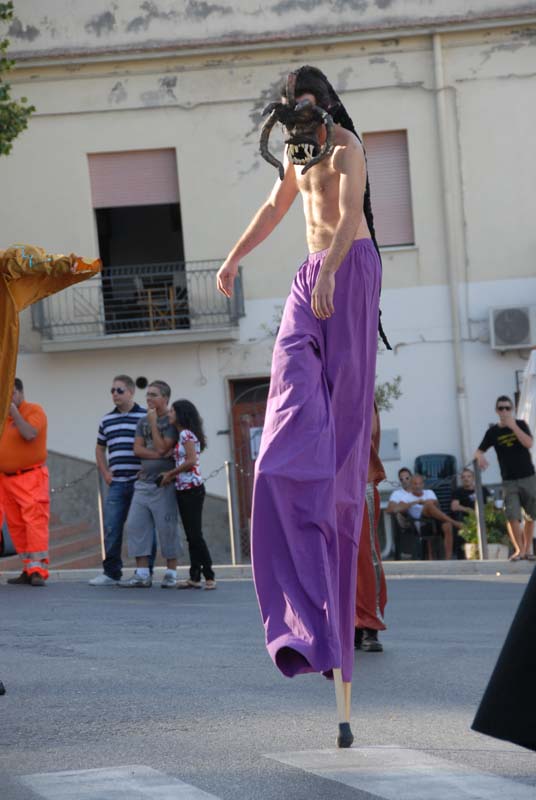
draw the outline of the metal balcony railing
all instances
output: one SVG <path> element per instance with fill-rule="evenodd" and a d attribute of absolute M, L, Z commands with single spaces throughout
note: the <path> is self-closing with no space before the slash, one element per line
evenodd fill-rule
<path fill-rule="evenodd" d="M 174 262 L 104 267 L 101 275 L 49 297 L 32 307 L 33 327 L 49 340 L 102 338 L 111 335 L 166 331 L 206 331 L 237 326 L 239 318 L 244 316 L 244 309 L 241 274 L 236 279 L 234 296 L 230 301 L 216 290 L 216 273 L 222 261 L 198 261 L 194 262 Z"/>

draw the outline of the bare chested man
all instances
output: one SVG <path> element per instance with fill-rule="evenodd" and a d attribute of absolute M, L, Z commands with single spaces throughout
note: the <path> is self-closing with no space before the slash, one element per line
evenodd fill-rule
<path fill-rule="evenodd" d="M 285 676 L 318 671 L 335 679 L 339 720 L 338 745 L 347 748 L 353 740 L 349 725 L 349 697 L 353 657 L 357 551 L 367 475 L 373 405 L 381 263 L 375 241 L 364 152 L 351 121 L 326 77 L 316 68 L 304 67 L 290 74 L 283 90 L 283 103 L 274 103 L 261 138 L 261 151 L 266 159 L 280 168 L 280 178 L 218 272 L 218 289 L 230 297 L 240 260 L 263 242 L 281 221 L 299 192 L 303 201 L 309 255 L 295 276 L 274 349 L 269 397 L 260 451 L 256 464 L 252 519 L 252 558 L 256 589 L 265 626 L 268 651 L 277 666 Z M 283 122 L 289 134 L 283 165 L 268 151 L 266 133 L 276 120 Z"/>

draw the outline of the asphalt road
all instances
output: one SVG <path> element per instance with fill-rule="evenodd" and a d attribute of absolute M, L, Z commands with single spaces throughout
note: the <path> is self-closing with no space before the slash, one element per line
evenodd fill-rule
<path fill-rule="evenodd" d="M 379 796 L 338 783 L 265 756 L 333 748 L 336 729 L 333 685 L 317 675 L 286 680 L 276 671 L 266 653 L 252 584 L 248 581 L 223 581 L 216 592 L 161 591 L 157 584 L 150 590 L 95 589 L 81 583 L 52 583 L 44 589 L 0 585 L 1 628 L 0 675 L 8 690 L 0 700 L 0 800 L 35 800 L 39 795 L 22 782 L 22 775 L 138 765 L 151 768 L 225 800 L 371 800 Z M 352 724 L 358 747 L 403 747 L 502 776 L 536 787 L 536 754 L 470 732 L 470 723 L 523 590 L 527 576 L 501 576 L 452 579 L 390 579 L 384 654 L 357 653 Z M 101 800 L 116 794 L 99 793 Z"/>

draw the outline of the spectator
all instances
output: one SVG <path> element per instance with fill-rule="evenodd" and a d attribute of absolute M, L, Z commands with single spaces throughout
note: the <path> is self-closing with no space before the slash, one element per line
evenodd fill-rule
<path fill-rule="evenodd" d="M 463 522 L 466 516 L 475 510 L 476 495 L 475 480 L 473 471 L 466 467 L 461 474 L 461 486 L 453 490 L 451 502 L 451 509 L 456 519 Z M 484 504 L 486 503 L 490 496 L 489 490 L 483 486 L 482 488 Z"/>
<path fill-rule="evenodd" d="M 536 477 L 530 451 L 533 445 L 533 439 L 530 429 L 524 420 L 516 420 L 513 413 L 513 403 L 509 397 L 502 395 L 496 401 L 496 412 L 500 422 L 489 427 L 475 453 L 480 469 L 484 470 L 490 465 L 484 454 L 491 446 L 495 449 L 501 473 L 508 531 L 514 550 L 509 560 L 517 561 L 521 558 L 534 559 L 532 542 L 536 512 Z M 522 508 L 529 518 L 522 529 Z"/>
<path fill-rule="evenodd" d="M 401 502 L 406 492 L 409 491 L 411 485 L 412 473 L 407 467 L 402 467 L 398 472 L 398 477 L 400 485 L 400 488 L 393 491 L 390 496 L 386 510 L 387 513 L 395 513 L 394 508 L 395 505 Z"/>
<path fill-rule="evenodd" d="M 448 560 L 452 558 L 453 548 L 453 527 L 459 529 L 463 527 L 462 523 L 444 514 L 439 507 L 437 496 L 432 490 L 424 488 L 424 476 L 416 474 L 412 476 L 410 491 L 405 492 L 395 501 L 390 500 L 386 510 L 389 513 L 407 513 L 415 522 L 419 522 L 423 519 L 434 519 L 440 523 L 444 539 L 445 557 Z"/>
<path fill-rule="evenodd" d="M 175 588 L 177 584 L 177 558 L 181 550 L 178 528 L 178 513 L 173 484 L 161 486 L 162 474 L 175 468 L 172 453 L 178 439 L 177 429 L 170 423 L 168 404 L 171 392 L 169 385 L 159 379 L 149 384 L 146 393 L 148 413 L 138 421 L 133 451 L 141 459 L 141 469 L 135 484 L 133 497 L 126 523 L 129 556 L 136 558 L 136 570 L 130 579 L 122 580 L 117 586 L 124 588 L 150 588 L 152 584 L 149 565 L 149 560 L 156 531 L 162 556 L 166 559 L 167 569 L 160 588 Z"/>
<path fill-rule="evenodd" d="M 175 482 L 177 502 L 189 547 L 190 563 L 190 579 L 178 583 L 177 589 L 201 588 L 201 574 L 205 579 L 205 589 L 216 589 L 216 583 L 210 553 L 202 532 L 202 512 L 205 495 L 205 489 L 199 466 L 199 456 L 206 446 L 206 440 L 203 429 L 202 420 L 195 406 L 189 400 L 178 400 L 173 404 L 169 417 L 179 432 L 179 439 L 174 451 L 176 467 L 163 476 L 162 486 Z"/>
<path fill-rule="evenodd" d="M 47 418 L 42 406 L 25 401 L 23 383 L 19 378 L 15 378 L 9 414 L 0 441 L 0 516 L 3 509 L 13 544 L 23 563 L 23 569 L 19 577 L 8 579 L 8 584 L 39 586 L 44 586 L 48 576 L 49 550 L 49 473 L 45 465 L 46 457 Z"/>
<path fill-rule="evenodd" d="M 124 525 L 128 514 L 134 490 L 134 485 L 140 466 L 140 460 L 134 453 L 133 449 L 137 424 L 147 411 L 134 401 L 135 383 L 129 375 L 118 375 L 113 379 L 111 392 L 114 409 L 103 417 L 99 426 L 96 449 L 96 461 L 98 469 L 109 488 L 104 506 L 104 540 L 105 556 L 102 573 L 89 581 L 92 586 L 116 585 L 122 577 L 122 562 L 121 555 Z"/>

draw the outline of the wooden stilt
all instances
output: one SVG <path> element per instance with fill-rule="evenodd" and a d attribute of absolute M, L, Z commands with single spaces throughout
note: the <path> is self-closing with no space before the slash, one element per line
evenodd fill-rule
<path fill-rule="evenodd" d="M 349 722 L 346 707 L 345 685 L 342 679 L 342 674 L 340 669 L 334 668 L 333 671 L 336 698 L 338 721 L 340 723 Z"/>
<path fill-rule="evenodd" d="M 336 699 L 339 732 L 337 737 L 336 743 L 339 748 L 349 748 L 353 742 L 353 735 L 349 724 L 350 718 L 351 682 L 343 682 L 341 668 L 334 668 L 333 671 Z"/>
<path fill-rule="evenodd" d="M 343 682 L 344 694 L 345 703 L 346 721 L 350 722 L 351 712 L 351 696 L 352 682 Z"/>

